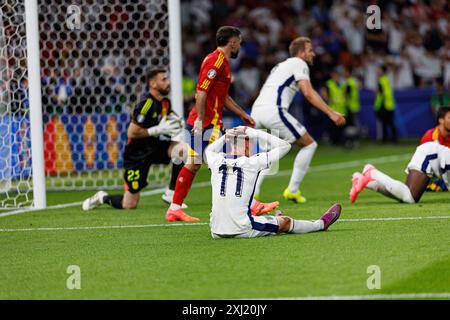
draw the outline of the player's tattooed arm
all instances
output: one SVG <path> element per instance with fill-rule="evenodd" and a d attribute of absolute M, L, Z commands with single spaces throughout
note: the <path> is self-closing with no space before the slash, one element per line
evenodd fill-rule
<path fill-rule="evenodd" d="M 195 107 L 197 112 L 197 118 L 194 123 L 194 125 L 192 129 L 192 132 L 196 135 L 198 135 L 202 133 L 203 127 L 203 123 L 205 112 L 207 97 L 207 92 L 201 90 L 197 90 Z"/>
<path fill-rule="evenodd" d="M 225 101 L 225 107 L 230 111 L 240 117 L 243 122 L 247 125 L 251 127 L 255 127 L 256 124 L 253 118 L 246 113 L 232 98 L 228 95 Z"/>

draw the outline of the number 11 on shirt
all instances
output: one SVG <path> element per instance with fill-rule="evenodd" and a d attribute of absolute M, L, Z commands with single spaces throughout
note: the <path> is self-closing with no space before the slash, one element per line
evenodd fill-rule
<path fill-rule="evenodd" d="M 242 195 L 243 170 L 239 167 L 235 166 L 233 168 L 233 173 L 237 173 L 237 181 L 235 195 L 237 197 L 241 197 Z M 226 186 L 227 174 L 228 168 L 226 164 L 224 164 L 219 167 L 219 172 L 223 173 L 222 174 L 222 177 L 220 193 L 221 196 L 224 197 L 226 196 Z"/>

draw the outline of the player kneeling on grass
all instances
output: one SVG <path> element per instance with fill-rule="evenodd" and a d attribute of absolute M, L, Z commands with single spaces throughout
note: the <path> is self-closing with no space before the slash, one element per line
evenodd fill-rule
<path fill-rule="evenodd" d="M 367 164 L 364 168 L 362 173 L 354 172 L 352 179 L 352 187 L 350 193 L 350 198 L 351 204 L 355 202 L 360 192 L 367 188 L 399 201 L 407 203 L 415 203 L 419 202 L 431 178 L 434 177 L 444 180 L 445 184 L 449 187 L 450 161 L 450 148 L 441 145 L 437 142 L 428 142 L 418 146 L 406 170 L 407 176 L 406 184 L 393 179 L 375 168 L 373 165 Z"/>
<path fill-rule="evenodd" d="M 170 101 L 165 96 L 169 94 L 170 84 L 166 71 L 160 68 L 149 71 L 147 84 L 149 89 L 149 95 L 137 104 L 133 112 L 131 122 L 127 130 L 127 141 L 124 154 L 124 185 L 125 193 L 121 195 L 108 195 L 105 191 L 100 191 L 93 196 L 85 200 L 82 205 L 83 210 L 91 210 L 102 204 L 108 204 L 117 209 L 133 209 L 137 207 L 140 197 L 140 191 L 146 187 L 149 169 L 152 164 L 169 164 L 173 155 L 173 161 L 170 185 L 163 197 L 163 201 L 171 203 L 177 177 L 184 164 L 181 158 L 184 143 L 179 142 L 182 129 L 182 119 L 172 111 Z"/>
<path fill-rule="evenodd" d="M 275 235 L 282 233 L 305 233 L 325 230 L 340 217 L 341 207 L 338 203 L 334 205 L 318 220 L 313 222 L 298 220 L 280 214 L 276 216 L 252 216 L 251 211 L 251 205 L 255 188 L 259 173 L 273 164 L 286 154 L 292 148 L 289 143 L 265 132 L 247 127 L 238 127 L 227 131 L 225 135 L 211 144 L 206 150 L 206 158 L 208 166 L 211 171 L 212 197 L 212 207 L 210 225 L 213 238 L 224 238 L 233 237 L 248 238 Z M 252 145 L 257 142 L 268 145 L 267 152 L 251 155 Z M 224 145 L 227 152 L 223 153 Z"/>
<path fill-rule="evenodd" d="M 424 135 L 421 140 L 421 144 L 434 141 L 438 142 L 442 145 L 450 148 L 450 107 L 446 106 L 443 106 L 438 109 L 437 114 L 437 126 L 433 128 L 428 130 Z M 449 191 L 442 179 L 436 179 L 430 182 L 427 187 L 427 191 L 439 192 L 442 191 Z"/>

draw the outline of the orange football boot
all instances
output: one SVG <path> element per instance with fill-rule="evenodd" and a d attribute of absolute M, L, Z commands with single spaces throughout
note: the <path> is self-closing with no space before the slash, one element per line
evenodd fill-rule
<path fill-rule="evenodd" d="M 182 221 L 193 222 L 197 222 L 201 220 L 198 218 L 192 217 L 186 214 L 183 209 L 174 210 L 168 209 L 165 217 L 167 222 Z"/>
<path fill-rule="evenodd" d="M 251 212 L 253 216 L 257 216 L 265 214 L 270 212 L 275 209 L 279 206 L 279 202 L 277 201 L 269 203 L 265 203 L 254 200 L 254 203 L 252 207 L 251 208 Z"/>

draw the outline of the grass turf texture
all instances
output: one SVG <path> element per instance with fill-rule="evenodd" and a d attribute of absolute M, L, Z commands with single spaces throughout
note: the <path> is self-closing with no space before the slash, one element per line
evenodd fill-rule
<path fill-rule="evenodd" d="M 298 219 L 316 220 L 334 201 L 343 204 L 342 220 L 333 225 L 329 231 L 303 235 L 287 235 L 254 239 L 211 239 L 208 224 L 201 224 L 167 227 L 164 218 L 166 207 L 157 195 L 142 198 L 138 209 L 131 211 L 118 211 L 106 206 L 90 212 L 83 212 L 80 207 L 31 212 L 0 218 L 0 299 L 221 299 L 298 297 L 315 296 L 450 292 L 450 264 L 449 241 L 450 219 L 399 220 L 387 221 L 346 221 L 344 219 L 449 216 L 449 193 L 425 193 L 420 204 L 410 205 L 397 203 L 369 190 L 363 191 L 355 205 L 350 205 L 348 198 L 351 173 L 363 168 L 362 162 L 348 165 L 336 170 L 319 170 L 323 165 L 396 155 L 413 154 L 415 147 L 412 143 L 394 146 L 367 144 L 356 150 L 346 150 L 320 146 L 302 186 L 302 191 L 309 201 L 300 206 L 283 200 L 281 194 L 288 182 L 290 176 L 286 173 L 268 178 L 265 182 L 261 196 L 262 200 L 280 200 L 280 208 L 287 214 Z M 188 213 L 201 218 L 203 223 L 208 222 L 211 197 L 210 187 L 194 187 L 186 200 L 189 205 Z M 48 205 L 80 201 L 93 193 L 80 191 L 48 194 Z M 377 165 L 380 170 L 403 181 L 408 155 L 399 160 Z M 81 290 L 68 290 L 66 286 L 68 265 L 78 265 L 81 269 Z M 381 268 L 381 290 L 368 290 L 366 284 L 368 278 L 367 267 L 376 264 Z M 290 170 L 296 151 L 295 149 L 281 161 L 281 171 Z M 125 226 L 159 225 L 133 228 L 75 229 L 79 227 Z M 75 228 L 71 230 L 38 230 L 6 232 L 5 229 L 27 229 L 32 228 Z M 204 167 L 195 182 L 208 181 L 209 175 Z"/>

